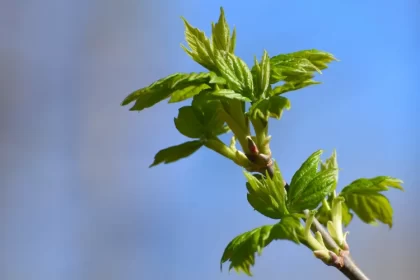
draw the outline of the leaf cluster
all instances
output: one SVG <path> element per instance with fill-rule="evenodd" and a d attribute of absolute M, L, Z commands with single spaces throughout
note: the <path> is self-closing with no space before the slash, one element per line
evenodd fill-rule
<path fill-rule="evenodd" d="M 314 79 L 316 73 L 321 73 L 335 58 L 331 53 L 313 49 L 271 56 L 264 50 L 260 60 L 256 56 L 252 67 L 235 54 L 237 29 L 230 30 L 222 7 L 218 21 L 213 23 L 210 37 L 184 19 L 186 46 L 182 45 L 183 50 L 196 62 L 204 68 L 203 72 L 185 73 L 174 73 L 128 95 L 122 103 L 123 107 L 132 103 L 130 111 L 141 111 L 165 100 L 170 104 L 191 100 L 190 104 L 179 108 L 173 123 L 179 132 L 190 140 L 162 150 L 156 154 L 151 167 L 163 163 L 171 163 L 190 156 L 203 146 L 211 149 L 228 158 L 246 169 L 245 173 L 248 203 L 259 213 L 269 218 L 277 220 L 275 224 L 259 227 L 238 236 L 229 243 L 222 256 L 221 263 L 230 262 L 230 268 L 251 275 L 250 269 L 255 263 L 255 253 L 261 254 L 262 250 L 274 240 L 289 240 L 297 244 L 303 244 L 323 258 L 329 258 L 329 253 L 318 231 L 313 237 L 309 229 L 314 218 L 327 227 L 328 232 L 341 249 L 348 250 L 342 228 L 347 227 L 355 214 L 364 222 L 370 224 L 381 222 L 391 227 L 393 211 L 389 199 L 382 194 L 390 188 L 403 190 L 401 180 L 386 176 L 356 179 L 337 193 L 338 175 L 339 170 L 335 151 L 325 162 L 321 161 L 322 150 L 315 151 L 297 170 L 287 185 L 277 164 L 272 165 L 271 152 L 269 146 L 268 124 L 270 118 L 280 119 L 284 111 L 291 109 L 291 101 L 283 94 L 320 83 Z M 229 147 L 220 140 L 219 136 L 230 131 L 234 134 Z M 243 150 L 236 150 L 236 139 Z M 305 228 L 301 223 L 301 218 L 306 220 Z M 252 127 L 256 135 L 251 135 Z"/>
<path fill-rule="evenodd" d="M 337 243 L 342 245 L 345 240 L 341 230 L 341 226 L 348 226 L 352 219 L 354 212 L 364 223 L 373 223 L 377 220 L 392 227 L 392 208 L 387 198 L 379 192 L 386 191 L 390 187 L 403 190 L 401 185 L 402 181 L 391 177 L 381 176 L 370 179 L 359 179 L 346 186 L 337 196 L 336 191 L 339 170 L 335 151 L 325 162 L 321 161 L 322 150 L 318 150 L 309 157 L 293 175 L 287 192 L 285 188 L 285 182 L 276 163 L 273 176 L 245 173 L 247 180 L 246 186 L 248 191 L 247 198 L 251 206 L 262 215 L 281 221 L 274 225 L 266 225 L 240 235 L 231 241 L 226 248 L 221 261 L 222 263 L 230 261 L 229 269 L 233 268 L 237 271 L 242 271 L 251 276 L 250 268 L 255 264 L 255 253 L 261 254 L 262 249 L 272 241 L 278 239 L 290 240 L 296 243 L 308 244 L 308 237 L 303 234 L 304 229 L 299 220 L 303 215 L 303 210 L 310 210 L 315 213 L 319 221 L 326 226 L 334 239 L 338 238 Z M 339 210 L 333 208 L 338 199 L 339 203 Z M 277 226 L 276 235 L 270 231 Z M 287 223 L 288 228 L 277 227 Z M 280 233 L 283 238 L 276 238 Z M 338 226 L 332 222 L 338 222 Z"/>
<path fill-rule="evenodd" d="M 269 118 L 280 119 L 284 110 L 291 108 L 290 100 L 281 94 L 318 83 L 312 79 L 315 73 L 327 68 L 327 64 L 336 59 L 332 54 L 317 50 L 306 50 L 270 57 L 265 50 L 259 62 L 255 56 L 253 68 L 249 68 L 245 61 L 235 55 L 236 39 L 236 29 L 231 30 L 226 20 L 223 8 L 221 8 L 218 21 L 212 24 L 212 32 L 210 38 L 201 30 L 193 26 L 184 18 L 186 46 L 182 45 L 183 50 L 196 62 L 202 66 L 207 71 L 196 73 L 175 73 L 159 80 L 146 87 L 137 90 L 128 95 L 121 104 L 125 106 L 134 103 L 130 109 L 132 111 L 141 111 L 167 99 L 170 104 L 192 99 L 191 105 L 180 109 L 178 115 L 175 119 L 175 126 L 180 133 L 190 138 L 199 139 L 190 143 L 188 142 L 162 150 L 155 157 L 152 167 L 160 163 L 169 163 L 191 155 L 200 147 L 199 142 L 203 143 L 231 130 L 241 145 L 245 153 L 249 152 L 247 147 L 246 137 L 250 135 L 250 120 L 255 127 L 258 139 L 257 144 L 260 150 L 269 153 L 268 147 L 267 122 Z M 245 103 L 250 103 L 249 110 L 245 110 Z"/>

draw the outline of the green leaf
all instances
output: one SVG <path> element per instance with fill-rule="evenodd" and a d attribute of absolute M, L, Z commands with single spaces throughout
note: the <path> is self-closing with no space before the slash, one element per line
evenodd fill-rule
<path fill-rule="evenodd" d="M 205 132 L 205 128 L 203 125 L 203 119 L 200 111 L 195 108 L 191 106 L 184 106 L 179 109 L 178 117 L 174 118 L 174 122 L 177 129 L 181 134 L 190 138 L 200 138 Z"/>
<path fill-rule="evenodd" d="M 236 44 L 236 28 L 233 28 L 232 36 L 231 37 L 230 41 L 229 52 L 233 54 L 235 50 Z"/>
<path fill-rule="evenodd" d="M 287 78 L 295 80 L 300 80 L 303 75 L 311 74 L 316 71 L 316 72 L 320 72 L 318 68 L 314 65 L 308 59 L 304 58 L 294 57 L 293 54 L 280 54 L 280 55 L 272 57 L 270 61 L 271 65 L 272 73 L 270 83 L 274 84 Z"/>
<path fill-rule="evenodd" d="M 315 81 L 311 79 L 306 79 L 308 80 L 302 80 L 287 82 L 282 85 L 276 87 L 271 91 L 271 95 L 275 95 L 273 96 L 279 95 L 284 93 L 301 89 L 308 86 L 313 85 L 320 84 L 320 82 Z"/>
<path fill-rule="evenodd" d="M 268 120 L 269 117 L 280 119 L 284 110 L 286 109 L 289 110 L 291 106 L 289 99 L 281 96 L 273 96 L 265 99 L 261 99 L 252 105 L 249 111 L 252 118 L 255 119 L 258 117 Z"/>
<path fill-rule="evenodd" d="M 224 120 L 220 116 L 220 103 L 214 102 L 209 102 L 201 103 L 193 102 L 193 106 L 185 106 L 179 109 L 178 117 L 174 119 L 174 122 L 176 127 L 180 133 L 190 138 L 210 138 L 226 132 L 229 130 L 224 124 Z"/>
<path fill-rule="evenodd" d="M 182 101 L 190 98 L 198 94 L 202 91 L 208 89 L 210 89 L 210 86 L 206 84 L 200 84 L 198 85 L 191 85 L 184 88 L 176 91 L 172 93 L 172 95 L 169 101 L 169 103 L 173 103 Z"/>
<path fill-rule="evenodd" d="M 246 101 L 250 102 L 250 99 L 238 93 L 233 90 L 229 89 L 220 89 L 212 92 L 211 93 L 212 95 L 224 98 L 230 99 L 234 99 L 242 101 Z"/>
<path fill-rule="evenodd" d="M 312 210 L 316 208 L 325 197 L 335 189 L 336 185 L 336 173 L 339 171 L 335 170 L 325 170 L 317 173 L 313 178 L 303 189 L 288 200 L 288 208 L 291 213 L 296 212 L 298 213 L 306 209 Z"/>
<path fill-rule="evenodd" d="M 331 209 L 328 208 L 325 204 L 321 204 L 321 205 L 317 210 L 315 216 L 320 223 L 325 226 L 328 224 L 326 223 L 332 219 Z"/>
<path fill-rule="evenodd" d="M 254 84 L 256 89 L 255 92 L 256 97 L 266 97 L 266 93 L 270 86 L 270 59 L 267 52 L 265 50 L 264 52 L 261 61 L 261 63 L 258 63 L 257 59 L 255 58 L 253 71 L 254 70 L 253 76 L 254 78 Z"/>
<path fill-rule="evenodd" d="M 225 85 L 227 83 L 225 79 L 224 78 L 219 76 L 215 73 L 214 72 L 210 72 L 210 78 L 211 78 L 209 82 L 211 84 Z"/>
<path fill-rule="evenodd" d="M 212 23 L 212 41 L 214 48 L 220 50 L 225 51 L 229 51 L 230 47 L 230 30 L 226 20 L 223 8 L 221 6 L 220 10 L 220 14 L 218 22 L 216 24 Z"/>
<path fill-rule="evenodd" d="M 342 221 L 345 227 L 347 227 L 350 223 L 353 217 L 353 215 L 350 211 L 350 210 L 345 202 L 344 202 L 340 205 L 342 205 Z"/>
<path fill-rule="evenodd" d="M 331 54 L 326 52 L 315 50 L 305 50 L 292 53 L 282 54 L 272 57 L 270 60 L 271 67 L 270 84 L 275 84 L 281 81 L 285 82 L 284 84 L 276 87 L 272 90 L 271 95 L 278 95 L 287 92 L 297 90 L 312 85 L 319 84 L 319 82 L 312 80 L 315 72 L 321 73 L 321 70 L 327 68 L 327 64 L 337 59 Z"/>
<path fill-rule="evenodd" d="M 389 201 L 384 195 L 380 194 L 380 192 L 389 190 L 389 187 L 395 188 L 403 191 L 401 184 L 404 183 L 398 179 L 386 176 L 379 176 L 371 179 L 362 178 L 355 181 L 344 188 L 340 194 L 345 199 L 345 203 L 363 222 L 371 224 L 379 221 L 388 225 L 391 229 L 392 225 L 392 219 L 393 211 Z"/>
<path fill-rule="evenodd" d="M 140 111 L 168 98 L 173 94 L 179 96 L 174 98 L 180 101 L 190 97 L 209 87 L 205 85 L 210 79 L 210 73 L 175 73 L 159 80 L 146 87 L 133 92 L 125 98 L 121 105 L 124 106 L 136 101 L 134 106 L 129 110 L 134 111 Z M 171 102 L 175 101 L 173 98 Z"/>
<path fill-rule="evenodd" d="M 304 50 L 292 53 L 291 55 L 297 58 L 304 58 L 308 60 L 315 66 L 319 69 L 322 70 L 328 68 L 327 64 L 332 62 L 333 61 L 338 61 L 332 54 L 327 52 L 321 51 L 314 49 L 310 49 L 312 50 Z"/>
<path fill-rule="evenodd" d="M 274 225 L 268 225 L 257 228 L 242 234 L 233 239 L 227 246 L 221 259 L 221 265 L 229 260 L 230 262 L 229 270 L 234 269 L 238 272 L 243 272 L 252 277 L 251 268 L 255 263 L 255 253 L 261 254 L 263 249 L 267 246 L 274 240 L 278 240 L 283 239 L 292 241 L 299 244 L 299 236 L 301 236 L 303 231 L 303 227 L 300 223 L 298 218 L 291 216 L 287 216 L 278 223 Z"/>
<path fill-rule="evenodd" d="M 152 167 L 162 163 L 166 164 L 174 162 L 180 159 L 185 158 L 189 156 L 195 152 L 203 145 L 200 141 L 196 140 L 197 141 L 191 141 L 178 145 L 167 148 L 160 151 L 155 155 L 154 162 L 149 166 Z"/>
<path fill-rule="evenodd" d="M 315 177 L 318 170 L 319 165 L 320 161 L 320 157 L 323 152 L 322 150 L 318 150 L 311 155 L 301 166 L 292 178 L 289 189 L 288 196 L 289 201 L 294 199 L 299 196 L 301 191 L 302 192 L 313 178 Z"/>
<path fill-rule="evenodd" d="M 184 22 L 185 28 L 185 37 L 189 47 L 190 47 L 190 50 L 185 47 L 186 46 L 181 45 L 185 52 L 189 55 L 198 63 L 207 69 L 213 71 L 217 69 L 214 64 L 214 51 L 213 47 L 203 31 L 200 30 L 191 26 L 185 18 L 181 18 Z"/>
<path fill-rule="evenodd" d="M 255 210 L 270 218 L 279 219 L 288 214 L 286 207 L 286 195 L 284 187 L 285 184 L 280 171 L 276 163 L 274 166 L 274 174 L 272 179 L 269 175 L 265 177 L 259 174 L 257 175 L 253 175 L 245 171 L 245 175 L 247 179 L 247 184 L 246 184 L 248 192 L 247 197 L 249 203 Z"/>
<path fill-rule="evenodd" d="M 339 169 L 338 165 L 337 158 L 336 150 L 334 148 L 332 155 L 327 159 L 326 159 L 325 163 L 321 161 L 321 171 L 324 170 L 337 169 L 337 170 Z M 338 184 L 338 171 L 337 173 L 336 181 Z"/>
<path fill-rule="evenodd" d="M 333 152 L 331 156 L 327 159 L 326 158 L 325 163 L 323 162 L 321 162 L 321 170 L 336 169 L 338 169 L 338 165 L 337 158 L 336 150 L 333 150 Z"/>
<path fill-rule="evenodd" d="M 365 193 L 385 191 L 389 190 L 389 187 L 395 188 L 403 191 L 403 187 L 400 185 L 404 182 L 399 179 L 387 176 L 379 176 L 369 179 L 365 178 L 361 178 L 354 181 L 349 185 L 344 188 L 341 193 L 342 195 L 356 192 L 361 193 Z"/>
<path fill-rule="evenodd" d="M 233 54 L 223 51 L 219 51 L 216 55 L 216 65 L 222 77 L 225 78 L 230 88 L 236 92 L 240 93 L 248 98 L 252 98 L 253 94 L 253 80 L 252 75 L 248 67 L 245 62 L 238 57 Z"/>

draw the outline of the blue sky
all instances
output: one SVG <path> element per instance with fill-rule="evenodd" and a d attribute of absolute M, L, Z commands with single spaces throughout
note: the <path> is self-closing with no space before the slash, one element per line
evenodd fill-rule
<path fill-rule="evenodd" d="M 393 1 L 287 1 L 156 1 L 152 3 L 137 1 L 10 1 L 0 13 L 4 19 L 1 52 L 5 62 L 1 68 L 4 118 L 1 148 L 3 154 L 0 222 L 4 229 L 0 234 L 0 279 L 243 279 L 247 276 L 219 271 L 219 261 L 224 248 L 231 239 L 240 233 L 273 221 L 254 212 L 248 204 L 242 170 L 209 150 L 202 149 L 189 159 L 148 169 L 157 150 L 186 141 L 185 137 L 176 132 L 173 122 L 180 104 L 161 104 L 138 114 L 118 105 L 128 93 L 171 73 L 202 70 L 178 47 L 183 40 L 183 26 L 180 15 L 209 34 L 211 21 L 217 21 L 220 6 L 224 6 L 229 24 L 238 28 L 237 54 L 249 64 L 266 49 L 270 55 L 314 48 L 333 53 L 340 61 L 331 64 L 318 79 L 322 84 L 288 94 L 293 106 L 281 120 L 271 123 L 272 151 L 287 180 L 311 152 L 324 148 L 326 157 L 336 147 L 341 171 L 339 188 L 358 178 L 390 175 L 404 180 L 405 192 L 390 191 L 388 195 L 394 207 L 394 227 L 391 231 L 384 226 L 370 227 L 356 220 L 349 228 L 353 257 L 372 279 L 414 279 L 420 272 L 415 260 L 419 257 L 417 214 L 416 210 L 419 197 L 417 167 L 419 163 L 419 70 L 418 4 L 415 0 Z M 277 242 L 266 249 L 253 270 L 255 279 L 316 279 L 322 275 L 326 279 L 344 279 L 338 272 L 321 264 L 306 249 L 287 242 Z"/>

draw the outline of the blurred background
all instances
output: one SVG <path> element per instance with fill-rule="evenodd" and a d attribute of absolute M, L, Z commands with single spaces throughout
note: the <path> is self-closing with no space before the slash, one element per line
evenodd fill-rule
<path fill-rule="evenodd" d="M 54 0 L 4 0 L 0 12 L 0 99 L 0 165 L 0 280 L 39 280 L 204 279 L 247 279 L 247 276 L 219 269 L 219 261 L 225 247 L 235 235 L 273 221 L 253 211 L 246 201 L 245 179 L 240 168 L 209 150 L 203 149 L 186 160 L 147 169 L 157 150 L 186 141 L 175 129 L 173 121 L 181 104 L 161 104 L 140 113 L 130 112 L 119 104 L 129 93 L 171 73 L 202 70 L 178 47 L 184 40 L 184 28 L 180 16 L 185 16 L 191 24 L 209 33 L 211 21 L 217 21 L 220 6 L 224 6 L 229 25 L 237 27 L 237 54 L 251 65 L 254 55 L 261 56 L 264 48 L 271 55 L 315 48 L 333 53 L 341 61 L 332 64 L 318 79 L 324 84 L 288 94 L 293 110 L 285 112 L 283 119 L 271 125 L 272 150 L 287 180 L 306 158 L 317 149 L 324 149 L 326 158 L 336 147 L 340 168 L 340 189 L 356 178 L 390 175 L 404 180 L 405 193 L 394 190 L 387 193 L 394 207 L 394 228 L 365 226 L 357 219 L 351 224 L 349 240 L 354 258 L 371 279 L 418 279 L 420 272 L 418 201 L 420 197 L 419 183 L 419 91 L 420 3 L 416 0 L 388 1 L 214 1 Z M 320 263 L 306 248 L 284 241 L 271 244 L 256 261 L 253 279 L 345 279 L 339 272 Z"/>

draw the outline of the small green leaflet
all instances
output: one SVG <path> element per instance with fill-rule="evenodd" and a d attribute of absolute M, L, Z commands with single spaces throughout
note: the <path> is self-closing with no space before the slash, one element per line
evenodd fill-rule
<path fill-rule="evenodd" d="M 306 209 L 312 210 L 316 208 L 323 199 L 335 189 L 336 185 L 336 178 L 338 170 L 336 169 L 329 169 L 318 172 L 319 163 L 322 150 L 319 150 L 311 155 L 302 165 L 298 171 L 294 175 L 290 184 L 287 204 L 288 210 L 292 213 L 298 213 Z"/>
<path fill-rule="evenodd" d="M 210 78 L 211 78 L 209 82 L 211 84 L 225 85 L 227 83 L 225 79 L 222 77 L 216 76 L 218 75 L 213 72 L 210 72 Z"/>
<path fill-rule="evenodd" d="M 190 50 L 185 47 L 186 46 L 181 45 L 185 52 L 195 61 L 207 69 L 211 71 L 217 70 L 214 64 L 214 58 L 215 52 L 213 47 L 209 40 L 206 36 L 204 32 L 190 25 L 186 19 L 182 18 L 184 22 L 185 28 L 185 37 L 189 47 L 190 47 Z"/>
<path fill-rule="evenodd" d="M 267 91 L 270 87 L 270 72 L 271 74 L 270 65 L 270 59 L 267 52 L 265 50 L 264 52 L 260 64 L 255 57 L 254 62 L 254 66 L 251 72 L 252 72 L 254 80 L 255 94 L 257 98 L 264 97 L 262 98 L 266 97 L 266 93 Z"/>
<path fill-rule="evenodd" d="M 193 104 L 196 106 L 184 106 L 179 109 L 178 117 L 174 119 L 175 126 L 180 133 L 190 138 L 210 138 L 219 134 L 227 132 L 226 128 L 224 127 L 224 123 L 223 119 L 219 116 L 220 105 L 215 102 L 208 102 L 210 103 L 197 104 Z"/>
<path fill-rule="evenodd" d="M 203 121 L 200 117 L 201 112 L 191 106 L 184 106 L 179 109 L 178 117 L 174 118 L 174 122 L 177 129 L 181 134 L 190 138 L 200 138 L 205 132 L 205 128 L 202 122 Z"/>
<path fill-rule="evenodd" d="M 280 119 L 284 110 L 287 109 L 288 111 L 291 107 L 290 99 L 280 96 L 272 96 L 272 97 L 261 99 L 252 105 L 249 111 L 251 118 L 256 119 L 259 117 L 266 120 L 270 117 Z"/>
<path fill-rule="evenodd" d="M 230 88 L 231 89 L 249 98 L 252 98 L 254 89 L 252 75 L 248 67 L 245 62 L 238 57 L 231 53 L 222 51 L 218 51 L 216 54 L 216 65 L 221 75 L 227 82 Z"/>
<path fill-rule="evenodd" d="M 134 111 L 139 111 L 152 106 L 159 102 L 164 100 L 173 95 L 170 102 L 177 102 L 182 101 L 195 95 L 206 89 L 211 88 L 207 84 L 210 79 L 210 73 L 175 73 L 159 80 L 146 87 L 133 92 L 125 98 L 121 105 L 124 106 L 136 101 L 134 106 L 129 110 Z"/>
<path fill-rule="evenodd" d="M 347 227 L 350 223 L 352 221 L 353 215 L 350 211 L 350 210 L 345 202 L 344 202 L 340 205 L 342 205 L 342 221 L 345 227 Z"/>
<path fill-rule="evenodd" d="M 291 216 L 286 216 L 278 223 L 274 225 L 268 225 L 257 228 L 242 234 L 233 239 L 226 248 L 221 259 L 221 267 L 224 262 L 230 261 L 229 270 L 234 269 L 238 272 L 243 272 L 252 277 L 251 268 L 255 263 L 255 253 L 261 254 L 262 250 L 274 240 L 290 240 L 298 244 L 303 231 L 303 227 L 300 223 L 298 218 Z"/>
<path fill-rule="evenodd" d="M 299 58 L 304 58 L 310 61 L 312 65 L 314 65 L 317 69 L 322 70 L 326 69 L 328 67 L 328 63 L 330 63 L 333 61 L 339 61 L 332 54 L 327 52 L 321 51 L 315 49 L 312 49 L 308 50 L 304 50 L 292 53 L 290 54 L 294 57 Z"/>
<path fill-rule="evenodd" d="M 293 176 L 291 181 L 288 194 L 288 197 L 291 201 L 295 197 L 299 195 L 299 194 L 308 184 L 315 176 L 317 172 L 320 161 L 320 157 L 323 152 L 322 150 L 318 150 L 311 155 L 301 166 L 297 172 Z"/>
<path fill-rule="evenodd" d="M 296 212 L 298 213 L 306 209 L 312 210 L 316 208 L 325 197 L 334 190 L 336 186 L 336 182 L 335 178 L 336 176 L 337 170 L 326 170 L 317 173 L 315 177 L 305 186 L 303 190 L 290 199 L 290 203 L 288 204 L 288 208 L 292 213 Z"/>
<path fill-rule="evenodd" d="M 320 223 L 324 225 L 325 226 L 327 226 L 327 222 L 332 219 L 331 210 L 332 209 L 327 209 L 327 207 L 322 203 L 320 207 L 317 210 L 316 217 Z M 350 223 L 352 221 L 353 215 L 350 211 L 344 200 L 342 204 L 341 202 L 342 210 L 342 222 L 345 227 L 347 227 Z M 331 208 L 332 204 L 333 196 L 330 194 L 328 197 L 327 202 L 330 206 Z"/>
<path fill-rule="evenodd" d="M 319 84 L 319 82 L 312 80 L 315 72 L 321 73 L 321 70 L 327 68 L 327 64 L 336 59 L 332 54 L 314 49 L 311 50 L 305 50 L 287 54 L 282 54 L 275 56 L 270 59 L 271 70 L 270 79 L 270 84 L 275 84 L 281 81 L 285 82 L 284 84 L 276 87 L 272 90 L 272 95 L 277 95 L 296 90 L 312 85 Z"/>
<path fill-rule="evenodd" d="M 268 217 L 274 219 L 279 219 L 288 214 L 286 207 L 286 195 L 284 187 L 284 182 L 277 164 L 275 162 L 274 169 L 274 175 L 272 179 L 268 176 L 264 177 L 260 174 L 256 175 L 246 172 L 245 173 L 247 180 L 246 186 L 248 191 L 247 198 L 249 203 L 255 210 Z"/>
<path fill-rule="evenodd" d="M 178 145 L 167 148 L 160 151 L 155 155 L 154 162 L 148 167 L 152 167 L 162 163 L 166 164 L 174 162 L 180 159 L 185 158 L 189 156 L 198 150 L 202 145 L 201 141 L 195 140 L 197 141 L 191 141 Z"/>
<path fill-rule="evenodd" d="M 212 23 L 212 43 L 215 49 L 219 50 L 226 51 L 233 53 L 235 46 L 234 47 L 235 42 L 233 40 L 233 46 L 231 46 L 232 43 L 230 37 L 230 30 L 227 22 L 225 16 L 223 8 L 221 6 L 220 10 L 220 14 L 218 22 L 216 24 Z"/>
<path fill-rule="evenodd" d="M 198 94 L 204 90 L 209 89 L 210 89 L 210 86 L 206 84 L 200 84 L 198 85 L 191 85 L 184 88 L 180 90 L 173 92 L 171 97 L 169 101 L 169 103 L 173 103 L 182 101 L 190 98 Z"/>
<path fill-rule="evenodd" d="M 386 176 L 380 176 L 369 179 L 364 178 L 356 180 L 344 188 L 339 195 L 345 198 L 345 203 L 363 222 L 371 224 L 375 223 L 378 221 L 388 225 L 391 229 L 393 221 L 392 221 L 393 211 L 389 200 L 383 195 L 380 192 L 389 190 L 389 187 L 395 188 L 403 191 L 401 184 L 404 183 L 398 179 Z"/>
<path fill-rule="evenodd" d="M 230 89 L 220 89 L 212 92 L 211 93 L 212 95 L 224 98 L 230 99 L 234 99 L 242 101 L 246 101 L 250 102 L 250 99 Z"/>
<path fill-rule="evenodd" d="M 293 91 L 312 85 L 320 84 L 320 82 L 315 81 L 311 79 L 306 79 L 308 80 L 303 80 L 293 81 L 287 82 L 282 85 L 276 87 L 271 91 L 271 95 L 275 96 L 278 95 L 288 92 Z"/>

